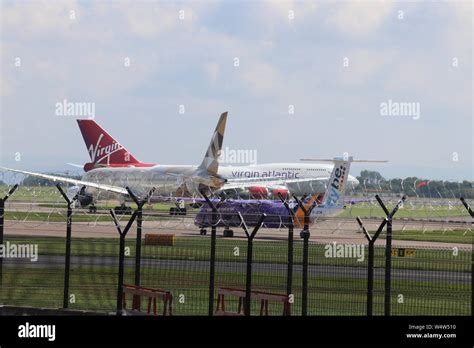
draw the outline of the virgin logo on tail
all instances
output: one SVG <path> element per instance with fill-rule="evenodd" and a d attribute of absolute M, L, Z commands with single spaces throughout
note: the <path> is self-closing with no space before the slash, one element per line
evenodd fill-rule
<path fill-rule="evenodd" d="M 146 164 L 139 161 L 125 148 L 105 130 L 93 120 L 81 120 L 77 120 L 77 121 L 85 143 L 86 147 L 91 159 L 91 163 L 87 163 L 84 168 L 85 171 L 91 170 L 97 167 L 107 166 L 110 167 L 120 167 L 137 166 L 144 167 L 153 166 L 153 164 Z"/>
<path fill-rule="evenodd" d="M 104 135 L 102 132 L 99 137 L 95 146 L 92 144 L 90 145 L 88 150 L 91 158 L 94 163 L 99 163 L 106 158 L 110 158 L 110 154 L 111 155 L 116 152 L 125 149 L 120 144 L 114 141 L 110 144 L 106 146 L 101 146 L 101 142 L 104 137 Z"/>

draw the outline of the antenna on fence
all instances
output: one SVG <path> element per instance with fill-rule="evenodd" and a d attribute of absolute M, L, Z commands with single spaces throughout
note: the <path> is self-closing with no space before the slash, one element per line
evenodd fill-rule
<path fill-rule="evenodd" d="M 246 285 L 246 289 L 245 304 L 244 311 L 246 316 L 250 316 L 251 312 L 251 299 L 252 277 L 252 269 L 253 247 L 253 240 L 257 232 L 262 225 L 267 215 L 264 212 L 260 217 L 252 232 L 253 233 L 249 233 L 248 228 L 240 212 L 238 212 L 238 215 L 245 233 L 247 237 L 247 254 Z"/>
<path fill-rule="evenodd" d="M 135 285 L 140 287 L 141 277 L 141 246 L 142 232 L 143 210 L 143 206 L 149 201 L 155 190 L 155 187 L 152 188 L 145 197 L 144 199 L 141 199 L 134 194 L 131 189 L 127 185 L 126 189 L 129 195 L 136 204 L 137 206 L 136 213 L 137 211 L 137 233 L 136 238 L 135 261 Z M 135 295 L 133 298 L 133 308 L 140 308 L 140 296 Z"/>
<path fill-rule="evenodd" d="M 469 205 L 464 198 L 465 197 L 461 197 L 460 200 L 472 218 L 474 218 L 474 213 Z"/>
<path fill-rule="evenodd" d="M 4 239 L 4 221 L 5 207 L 5 203 L 11 195 L 15 192 L 19 185 L 15 184 L 3 198 L 0 198 L 0 245 L 3 245 Z M 4 258 L 0 257 L 0 285 L 2 285 L 3 279 L 3 259 Z"/>
<path fill-rule="evenodd" d="M 289 221 L 288 228 L 288 250 L 287 259 L 288 263 L 287 270 L 287 296 L 290 296 L 292 293 L 292 289 L 293 267 L 293 256 L 294 234 L 294 211 L 290 207 L 286 199 L 284 199 L 281 193 L 277 193 L 284 206 L 288 212 Z"/>
<path fill-rule="evenodd" d="M 473 246 L 473 247 L 471 251 L 471 315 L 474 316 L 474 242 L 474 240 L 472 244 Z M 470 206 L 462 196 L 460 200 L 472 218 L 474 218 L 474 213 L 471 208 Z"/>
<path fill-rule="evenodd" d="M 113 209 L 109 210 L 113 220 L 113 221 L 118 232 L 120 237 L 119 256 L 118 284 L 117 293 L 117 315 L 122 315 L 123 303 L 122 297 L 123 295 L 124 268 L 125 244 L 125 238 L 136 217 L 137 217 L 138 211 L 134 211 L 134 212 L 123 231 L 120 226 L 119 222 Z"/>
<path fill-rule="evenodd" d="M 373 316 L 373 288 L 374 272 L 373 274 L 374 268 L 374 246 L 375 242 L 385 226 L 389 220 L 386 218 L 384 219 L 375 233 L 373 238 L 369 233 L 364 226 L 360 218 L 358 216 L 356 219 L 359 225 L 362 229 L 364 234 L 368 241 L 368 249 L 369 257 L 368 261 L 368 265 L 367 296 L 367 316 Z"/>
<path fill-rule="evenodd" d="M 210 262 L 210 269 L 209 292 L 208 315 L 213 317 L 213 309 L 215 282 L 215 269 L 216 247 L 216 239 L 217 227 L 218 219 L 217 221 L 218 210 L 218 206 L 224 201 L 222 200 L 216 205 L 210 200 L 204 192 L 201 192 L 201 194 L 204 198 L 209 206 L 210 206 L 212 210 L 211 223 L 211 239 Z"/>
<path fill-rule="evenodd" d="M 392 248 L 392 219 L 400 207 L 406 199 L 405 195 L 401 198 L 390 213 L 382 200 L 379 195 L 375 195 L 376 199 L 382 208 L 386 215 L 387 222 L 386 225 L 386 237 L 385 260 L 385 289 L 384 308 L 384 312 L 385 316 L 390 316 L 391 304 L 391 280 L 392 256 L 391 252 Z"/>
<path fill-rule="evenodd" d="M 79 189 L 72 200 L 66 195 L 59 183 L 56 186 L 56 187 L 66 202 L 67 204 L 67 223 L 66 234 L 65 267 L 64 280 L 63 303 L 63 308 L 67 309 L 69 302 L 69 290 L 70 268 L 71 249 L 72 229 L 72 205 L 78 198 L 80 192 L 86 188 L 83 185 L 80 191 Z"/>
<path fill-rule="evenodd" d="M 302 277 L 302 316 L 307 316 L 307 302 L 308 280 L 308 273 L 309 251 L 309 242 L 310 234 L 309 227 L 310 215 L 312 211 L 316 205 L 315 201 L 308 209 L 304 206 L 304 202 L 308 195 L 304 195 L 301 200 L 294 196 L 293 196 L 299 207 L 303 211 L 304 215 L 304 225 L 303 229 L 300 233 L 300 237 L 303 238 L 303 254 Z"/>

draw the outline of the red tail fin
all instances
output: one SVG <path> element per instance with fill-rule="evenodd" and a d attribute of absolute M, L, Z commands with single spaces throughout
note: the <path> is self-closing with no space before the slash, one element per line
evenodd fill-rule
<path fill-rule="evenodd" d="M 93 120 L 77 120 L 80 129 L 83 137 L 92 162 L 92 167 L 109 166 L 136 166 L 142 164 L 117 141 L 107 132 L 102 128 Z M 90 164 L 88 170 L 92 169 Z"/>

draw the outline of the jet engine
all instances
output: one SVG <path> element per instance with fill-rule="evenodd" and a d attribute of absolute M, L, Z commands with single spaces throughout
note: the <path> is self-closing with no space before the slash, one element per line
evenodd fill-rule
<path fill-rule="evenodd" d="M 70 187 L 69 187 L 66 194 L 69 199 L 72 200 L 76 195 L 77 193 L 78 197 L 78 202 L 80 203 L 81 207 L 85 207 L 93 203 L 93 196 L 85 192 L 85 187 L 76 186 L 72 186 Z"/>
<path fill-rule="evenodd" d="M 268 198 L 269 192 L 268 188 L 264 187 L 254 186 L 248 188 L 249 193 L 251 198 L 258 199 L 264 199 Z"/>

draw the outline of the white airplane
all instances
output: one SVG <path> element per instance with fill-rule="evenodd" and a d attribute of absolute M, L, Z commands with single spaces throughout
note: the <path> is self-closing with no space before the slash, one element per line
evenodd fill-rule
<path fill-rule="evenodd" d="M 85 173 L 81 180 L 15 169 L 3 168 L 7 170 L 50 180 L 74 185 L 68 189 L 68 196 L 73 197 L 80 189 L 79 202 L 83 207 L 92 204 L 99 198 L 104 198 L 112 195 L 120 198 L 123 203 L 128 199 L 127 187 L 138 196 L 144 196 L 154 187 L 155 193 L 149 198 L 149 202 L 159 202 L 188 197 L 200 197 L 202 192 L 209 194 L 216 193 L 230 197 L 273 198 L 279 194 L 284 195 L 323 194 L 332 171 L 333 165 L 314 163 L 279 163 L 244 166 L 219 166 L 219 157 L 222 147 L 227 117 L 227 111 L 221 115 L 201 165 L 167 165 L 143 163 L 139 160 L 93 120 L 77 120 L 92 162 L 83 165 Z M 358 180 L 349 175 L 347 184 L 358 185 Z"/>

